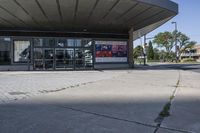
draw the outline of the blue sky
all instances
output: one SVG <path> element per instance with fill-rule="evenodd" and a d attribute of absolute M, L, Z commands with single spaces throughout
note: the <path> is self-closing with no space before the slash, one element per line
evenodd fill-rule
<path fill-rule="evenodd" d="M 192 41 L 196 41 L 199 45 L 200 43 L 200 0 L 171 0 L 179 4 L 179 14 L 162 26 L 148 34 L 147 33 L 147 37 L 152 37 L 156 35 L 157 33 L 167 31 L 173 31 L 174 29 L 174 25 L 171 24 L 172 21 L 176 21 L 178 26 L 178 30 L 184 33 L 190 37 Z M 138 45 L 139 41 L 136 41 L 135 44 Z"/>

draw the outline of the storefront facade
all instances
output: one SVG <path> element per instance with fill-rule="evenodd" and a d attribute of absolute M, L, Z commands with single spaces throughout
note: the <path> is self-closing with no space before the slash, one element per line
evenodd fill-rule
<path fill-rule="evenodd" d="M 121 64 L 128 68 L 128 51 L 127 40 L 123 39 L 124 40 L 108 40 L 85 38 L 77 38 L 55 37 L 0 37 L 0 65 L 1 69 L 8 70 L 88 70 L 98 68 L 102 68 L 98 66 L 102 66 L 106 64 L 118 65 Z"/>
<path fill-rule="evenodd" d="M 170 0 L 163 0 L 162 2 L 158 0 L 50 0 L 4 0 L 0 2 L 0 70 L 36 70 L 40 71 L 45 70 L 80 70 L 103 69 L 107 68 L 111 69 L 118 68 L 126 68 L 134 66 L 133 55 L 133 41 L 138 38 L 150 32 L 165 23 L 178 14 L 178 5 Z"/>

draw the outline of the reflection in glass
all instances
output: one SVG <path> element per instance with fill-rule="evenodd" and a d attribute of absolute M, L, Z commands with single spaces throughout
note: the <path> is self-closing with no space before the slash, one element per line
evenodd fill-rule
<path fill-rule="evenodd" d="M 45 69 L 53 69 L 53 60 L 45 60 Z"/>
<path fill-rule="evenodd" d="M 65 39 L 58 39 L 56 46 L 57 47 L 63 47 L 67 46 L 67 40 Z"/>
<path fill-rule="evenodd" d="M 54 47 L 55 45 L 55 39 L 51 38 L 52 39 L 46 38 L 44 40 L 43 38 L 44 47 Z"/>
<path fill-rule="evenodd" d="M 64 50 L 60 49 L 56 50 L 56 69 L 64 68 L 63 69 L 65 68 L 64 57 Z"/>
<path fill-rule="evenodd" d="M 34 63 L 34 68 L 37 70 L 42 70 L 43 68 L 43 60 L 35 60 Z"/>
<path fill-rule="evenodd" d="M 92 56 L 93 58 L 92 51 L 91 49 L 86 49 L 84 50 L 85 60 L 85 67 L 92 67 L 93 65 L 93 59 Z"/>
<path fill-rule="evenodd" d="M 37 59 L 43 59 L 43 52 L 42 48 L 34 48 L 34 58 Z"/>
<path fill-rule="evenodd" d="M 66 49 L 56 49 L 56 69 L 73 69 L 74 67 L 74 60 L 73 62 L 74 56 L 74 49 L 70 48 Z"/>
<path fill-rule="evenodd" d="M 81 47 L 81 39 L 76 39 L 75 42 L 75 46 L 77 47 Z"/>
<path fill-rule="evenodd" d="M 87 39 L 83 39 L 82 42 L 82 47 L 88 47 L 92 46 L 92 40 Z"/>
<path fill-rule="evenodd" d="M 65 64 L 64 60 L 56 60 L 56 68 L 65 68 Z"/>
<path fill-rule="evenodd" d="M 47 70 L 55 68 L 56 69 L 72 69 L 77 68 L 79 69 L 92 68 L 93 64 L 92 50 L 92 40 L 88 39 L 73 39 L 61 38 L 57 38 L 55 43 L 55 39 L 51 38 L 44 38 L 42 39 L 34 39 L 34 58 L 35 64 L 34 66 L 35 68 Z"/>
<path fill-rule="evenodd" d="M 37 38 L 33 39 L 34 48 L 35 47 L 42 47 L 43 45 L 43 39 L 39 38 Z"/>
<path fill-rule="evenodd" d="M 81 68 L 84 67 L 84 68 L 88 67 L 92 67 L 93 65 L 92 51 L 91 49 L 81 48 L 80 49 L 76 49 L 75 52 L 76 52 L 75 55 L 76 66 L 77 68 Z"/>
<path fill-rule="evenodd" d="M 45 53 L 45 59 L 53 59 L 53 54 L 54 56 L 53 51 L 54 50 L 46 50 L 45 48 L 44 53 L 45 51 L 44 55 Z"/>
<path fill-rule="evenodd" d="M 3 65 L 6 64 L 10 64 L 11 59 L 10 58 L 10 54 L 11 40 L 10 38 L 0 38 L 0 65 L 3 64 Z"/>
<path fill-rule="evenodd" d="M 67 39 L 67 46 L 70 47 L 74 47 L 74 39 Z"/>
<path fill-rule="evenodd" d="M 66 60 L 65 59 L 66 68 L 74 68 L 74 49 L 69 49 L 69 48 L 65 50 L 65 58 Z"/>
<path fill-rule="evenodd" d="M 84 67 L 84 57 L 83 59 L 84 56 L 83 49 L 76 49 L 75 52 L 75 62 L 76 68 L 79 68 Z"/>
<path fill-rule="evenodd" d="M 56 50 L 56 59 L 64 59 L 64 50 Z"/>
<path fill-rule="evenodd" d="M 68 59 L 73 59 L 74 55 L 74 49 L 66 49 L 65 52 L 65 58 Z"/>

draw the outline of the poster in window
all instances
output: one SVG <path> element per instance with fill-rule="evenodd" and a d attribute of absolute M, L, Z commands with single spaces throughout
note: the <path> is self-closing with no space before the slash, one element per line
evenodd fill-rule
<path fill-rule="evenodd" d="M 123 41 L 97 41 L 95 42 L 96 56 L 96 61 L 97 63 L 110 62 L 127 62 L 127 42 Z"/>
<path fill-rule="evenodd" d="M 29 53 L 30 49 L 30 41 L 14 41 L 14 62 L 20 62 L 18 63 L 23 62 L 21 63 L 25 62 L 29 62 L 28 61 L 30 54 L 29 56 L 30 52 Z"/>

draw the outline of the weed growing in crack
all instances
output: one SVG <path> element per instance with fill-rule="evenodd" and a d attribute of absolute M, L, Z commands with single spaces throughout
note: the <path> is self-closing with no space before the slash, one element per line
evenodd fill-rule
<path fill-rule="evenodd" d="M 169 102 L 166 104 L 165 105 L 162 111 L 160 112 L 159 116 L 166 117 L 170 116 L 170 111 L 171 103 Z"/>

